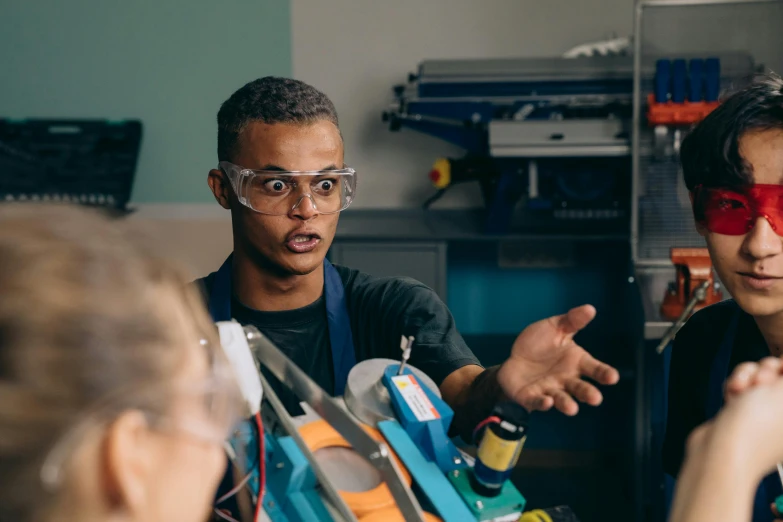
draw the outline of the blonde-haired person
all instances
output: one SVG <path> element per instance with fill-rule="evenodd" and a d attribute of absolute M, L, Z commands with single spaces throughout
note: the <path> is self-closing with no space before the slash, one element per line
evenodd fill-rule
<path fill-rule="evenodd" d="M 212 323 L 187 278 L 169 264 L 148 254 L 121 226 L 94 212 L 67 206 L 0 206 L 0 522 L 108 521 L 159 521 L 200 522 L 209 519 L 212 500 L 226 463 L 222 444 L 237 417 L 238 395 Z"/>

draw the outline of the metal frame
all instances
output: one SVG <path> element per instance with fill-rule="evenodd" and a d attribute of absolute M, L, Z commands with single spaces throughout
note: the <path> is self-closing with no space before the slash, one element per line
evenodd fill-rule
<path fill-rule="evenodd" d="M 639 232 L 639 208 L 638 204 L 640 180 L 641 180 L 640 165 L 641 115 L 642 100 L 641 96 L 642 22 L 644 9 L 652 7 L 675 7 L 725 5 L 782 3 L 783 0 L 635 0 L 634 13 L 633 48 L 633 101 L 632 124 L 632 148 L 631 231 L 631 248 L 632 260 L 636 266 L 659 266 L 666 265 L 671 266 L 670 262 L 663 260 L 647 260 L 639 261 L 638 256 Z"/>

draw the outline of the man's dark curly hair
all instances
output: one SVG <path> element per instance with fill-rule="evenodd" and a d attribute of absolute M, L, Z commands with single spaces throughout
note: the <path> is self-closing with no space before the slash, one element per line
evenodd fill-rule
<path fill-rule="evenodd" d="M 218 161 L 230 161 L 235 153 L 239 135 L 250 122 L 257 121 L 269 124 L 285 123 L 307 125 L 324 119 L 338 125 L 338 118 L 334 105 L 326 95 L 302 81 L 286 78 L 267 76 L 248 83 L 234 93 L 222 104 L 217 116 L 218 128 Z"/>
<path fill-rule="evenodd" d="M 750 167 L 740 154 L 739 141 L 746 132 L 783 128 L 783 80 L 777 75 L 771 73 L 757 76 L 748 84 L 727 98 L 691 131 L 682 144 L 680 154 L 685 184 L 691 192 L 696 186 L 738 188 L 752 183 L 752 173 Z"/>

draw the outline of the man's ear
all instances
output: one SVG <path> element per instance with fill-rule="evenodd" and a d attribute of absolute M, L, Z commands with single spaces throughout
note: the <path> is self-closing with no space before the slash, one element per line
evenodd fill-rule
<path fill-rule="evenodd" d="M 220 169 L 213 169 L 209 171 L 208 178 L 208 184 L 217 202 L 225 209 L 230 209 L 230 203 L 229 194 L 232 189 L 226 176 Z"/>
<path fill-rule="evenodd" d="M 151 474 L 153 473 L 155 457 L 152 447 L 148 422 L 140 411 L 129 411 L 124 413 L 113 422 L 107 430 L 103 452 L 104 471 L 103 480 L 108 503 L 114 508 L 133 513 L 144 513 L 147 500 Z"/>

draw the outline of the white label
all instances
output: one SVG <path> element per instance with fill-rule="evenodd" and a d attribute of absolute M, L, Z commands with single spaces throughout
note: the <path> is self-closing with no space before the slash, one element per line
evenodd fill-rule
<path fill-rule="evenodd" d="M 426 395 L 413 375 L 392 376 L 392 381 L 400 392 L 403 398 L 414 414 L 418 421 L 426 421 L 438 419 L 440 415 Z"/>
<path fill-rule="evenodd" d="M 488 522 L 514 522 L 518 521 L 522 514 L 521 512 L 516 512 L 511 514 L 500 516 L 502 517 L 497 517 L 493 519 L 489 519 Z"/>

